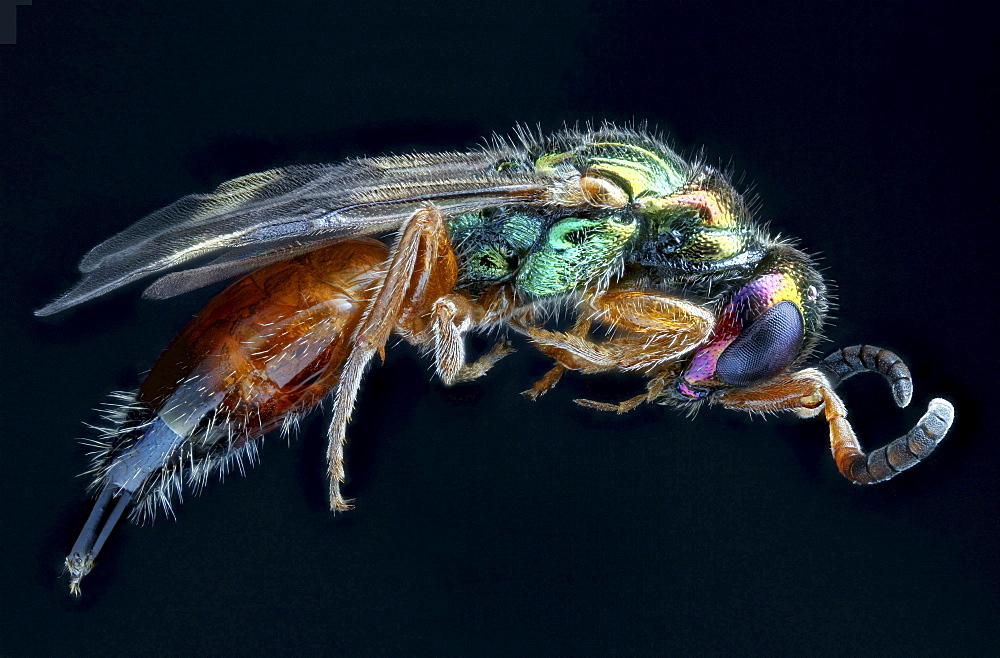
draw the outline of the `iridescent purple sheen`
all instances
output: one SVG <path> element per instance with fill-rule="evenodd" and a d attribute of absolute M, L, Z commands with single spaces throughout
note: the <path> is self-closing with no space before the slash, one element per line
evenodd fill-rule
<path fill-rule="evenodd" d="M 801 310 L 800 296 L 794 279 L 786 273 L 772 272 L 758 277 L 738 290 L 719 315 L 713 333 L 693 357 L 678 386 L 678 391 L 683 395 L 696 399 L 704 396 L 689 388 L 693 386 L 718 386 L 722 384 L 715 377 L 718 359 L 723 352 L 741 332 L 766 310 L 779 302 L 787 300 L 792 301 Z"/>
<path fill-rule="evenodd" d="M 682 380 L 677 383 L 677 390 L 684 396 L 693 399 L 700 399 L 706 396 L 708 392 L 706 389 L 695 389 L 690 387 L 685 381 Z"/>

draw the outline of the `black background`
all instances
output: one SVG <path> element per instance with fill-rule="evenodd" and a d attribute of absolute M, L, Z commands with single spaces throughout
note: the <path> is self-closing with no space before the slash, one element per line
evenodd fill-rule
<path fill-rule="evenodd" d="M 532 650 L 564 654 L 688 651 L 931 654 L 998 649 L 996 304 L 997 74 L 996 18 L 963 3 L 810 3 L 808 8 L 713 2 L 576 2 L 484 4 L 472 11 L 461 3 L 39 2 L 18 9 L 18 44 L 0 47 L 3 148 L 2 167 L 4 358 L 0 442 L 3 605 L 0 650 L 4 654 L 230 651 L 493 654 Z M 535 404 L 516 395 L 547 369 L 544 360 L 523 349 L 478 383 L 445 389 L 411 348 L 399 345 L 366 379 L 350 434 L 348 494 L 358 509 L 336 517 L 324 509 L 323 421 L 315 415 L 289 450 L 273 437 L 249 477 L 231 476 L 180 507 L 179 518 L 116 533 L 78 602 L 68 597 L 59 566 L 86 514 L 83 448 L 74 443 L 109 390 L 130 388 L 211 290 L 160 303 L 140 301 L 136 287 L 55 318 L 38 321 L 29 313 L 75 281 L 74 265 L 86 249 L 167 202 L 241 174 L 277 165 L 394 151 L 468 148 L 521 122 L 549 130 L 587 119 L 650 120 L 688 154 L 704 144 L 710 161 L 731 165 L 775 229 L 820 256 L 839 301 L 827 348 L 867 342 L 893 348 L 911 364 L 917 386 L 913 408 L 899 412 L 877 377 L 853 379 L 843 390 L 861 439 L 874 447 L 908 429 L 933 395 L 955 402 L 958 422 L 934 457 L 888 484 L 854 488 L 835 471 L 822 421 L 760 420 L 713 408 L 692 419 L 657 406 L 619 417 L 577 408 L 573 397 L 619 400 L 642 389 L 635 380 L 573 376 Z"/>

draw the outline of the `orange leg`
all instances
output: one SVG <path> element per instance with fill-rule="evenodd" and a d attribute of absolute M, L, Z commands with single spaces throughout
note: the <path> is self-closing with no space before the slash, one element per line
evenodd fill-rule
<path fill-rule="evenodd" d="M 493 347 L 474 362 L 470 364 L 462 364 L 454 376 L 449 379 L 445 379 L 446 384 L 469 382 L 483 376 L 500 360 L 510 354 L 517 351 L 507 340 L 500 340 Z"/>
<path fill-rule="evenodd" d="M 625 413 L 644 401 L 652 401 L 662 396 L 663 388 L 673 370 L 662 370 L 704 341 L 711 332 L 715 319 L 711 312 L 699 305 L 680 299 L 653 292 L 613 289 L 585 300 L 592 310 L 582 315 L 568 332 L 550 331 L 522 324 L 517 327 L 530 337 L 538 350 L 556 360 L 556 365 L 524 394 L 533 400 L 552 388 L 566 370 L 578 370 L 585 373 L 619 370 L 624 371 L 636 370 L 660 373 L 649 383 L 647 392 L 616 405 L 583 400 L 577 402 L 588 407 Z M 587 335 L 594 321 L 599 321 L 617 334 L 607 341 L 595 341 Z"/>
<path fill-rule="evenodd" d="M 575 403 L 581 406 L 602 411 L 614 412 L 620 415 L 628 412 L 645 402 L 652 403 L 664 397 L 664 392 L 667 384 L 679 374 L 679 369 L 669 369 L 658 374 L 648 382 L 646 392 L 625 400 L 617 404 L 613 404 L 585 399 L 574 399 Z"/>
<path fill-rule="evenodd" d="M 713 314 L 702 306 L 682 299 L 645 291 L 612 290 L 585 300 L 593 310 L 582 314 L 570 332 L 549 331 L 529 326 L 520 327 L 543 353 L 551 356 L 567 368 L 589 373 L 611 370 L 635 370 L 648 371 L 661 364 L 674 361 L 699 345 L 709 336 L 715 321 Z M 594 320 L 614 331 L 616 335 L 609 340 L 597 342 L 587 335 Z"/>
<path fill-rule="evenodd" d="M 349 510 L 350 504 L 341 496 L 340 485 L 344 480 L 344 448 L 347 427 L 365 367 L 376 352 L 382 353 L 389 336 L 397 329 L 405 336 L 422 332 L 429 323 L 434 302 L 452 292 L 457 280 L 458 270 L 441 214 L 432 206 L 425 206 L 414 213 L 405 223 L 388 259 L 388 268 L 379 284 L 378 292 L 368 307 L 354 336 L 354 347 L 344 364 L 334 403 L 332 419 L 328 431 L 328 470 L 330 479 L 329 494 L 331 510 Z"/>
<path fill-rule="evenodd" d="M 436 300 L 432 305 L 431 322 L 423 331 L 409 338 L 415 344 L 433 347 L 436 371 L 446 385 L 470 381 L 484 375 L 502 358 L 515 351 L 506 340 L 502 340 L 471 365 L 466 363 L 464 335 L 481 321 L 486 310 L 474 303 L 465 294 L 452 293 Z"/>
<path fill-rule="evenodd" d="M 652 356 L 647 354 L 647 359 L 658 360 L 674 360 L 700 344 L 707 338 L 715 324 L 715 316 L 702 305 L 679 298 L 642 290 L 613 289 L 588 300 L 596 312 L 594 319 L 611 328 L 654 338 Z"/>
<path fill-rule="evenodd" d="M 594 359 L 585 358 L 570 348 L 566 341 L 571 340 L 585 342 L 592 323 L 588 318 L 578 318 L 569 332 L 564 334 L 559 332 L 548 332 L 536 327 L 526 326 L 522 324 L 515 325 L 530 337 L 540 336 L 557 337 L 561 336 L 567 338 L 550 344 L 543 342 L 535 342 L 535 348 L 555 361 L 553 367 L 527 390 L 522 392 L 525 397 L 534 400 L 551 390 L 560 380 L 563 374 L 569 369 L 591 371 L 590 368 L 601 368 L 607 364 L 597 364 Z"/>
<path fill-rule="evenodd" d="M 410 342 L 433 349 L 437 371 L 446 384 L 469 380 L 483 375 L 499 360 L 514 350 L 505 342 L 499 343 L 473 364 L 465 364 L 464 334 L 479 323 L 493 309 L 476 305 L 466 295 L 453 292 L 458 276 L 458 268 L 442 215 L 435 207 L 428 205 L 418 210 L 406 221 L 388 258 L 386 271 L 376 285 L 377 290 L 353 337 L 354 347 L 345 361 L 336 393 L 328 436 L 327 458 L 330 481 L 329 494 L 331 510 L 346 510 L 350 506 L 340 493 L 340 485 L 344 480 L 344 449 L 346 430 L 365 368 L 375 353 L 384 354 L 385 344 L 392 333 L 398 333 Z M 501 307 L 505 298 L 498 297 L 494 306 Z"/>

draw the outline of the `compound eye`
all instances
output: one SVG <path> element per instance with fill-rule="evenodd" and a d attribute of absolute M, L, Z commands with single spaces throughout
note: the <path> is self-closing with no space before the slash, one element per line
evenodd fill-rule
<path fill-rule="evenodd" d="M 790 365 L 795 359 L 803 342 L 803 318 L 796 305 L 791 301 L 786 300 L 774 305 L 762 314 L 737 336 L 718 358 L 715 375 L 718 380 L 731 386 L 746 386 L 776 375 Z"/>

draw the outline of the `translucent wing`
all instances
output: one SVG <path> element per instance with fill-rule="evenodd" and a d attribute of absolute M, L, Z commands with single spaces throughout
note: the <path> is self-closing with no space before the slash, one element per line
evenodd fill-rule
<path fill-rule="evenodd" d="M 168 297 L 347 237 L 373 234 L 395 229 L 422 203 L 433 202 L 447 217 L 498 205 L 541 203 L 556 174 L 523 167 L 497 169 L 497 161 L 523 161 L 525 152 L 512 148 L 468 153 L 419 154 L 362 159 L 335 165 L 291 166 L 249 175 L 223 183 L 213 193 L 189 195 L 152 214 L 92 249 L 79 264 L 83 277 L 77 285 L 35 313 L 40 316 L 53 314 L 135 281 L 214 254 L 220 257 L 203 267 L 169 275 L 152 285 L 147 296 Z"/>
<path fill-rule="evenodd" d="M 327 246 L 343 239 L 342 237 L 333 237 L 309 242 L 297 241 L 263 250 L 257 245 L 247 248 L 234 248 L 203 266 L 172 272 L 157 279 L 143 291 L 143 297 L 149 299 L 167 299 L 221 281 L 228 279 L 282 260 L 286 260 L 307 252 Z"/>

